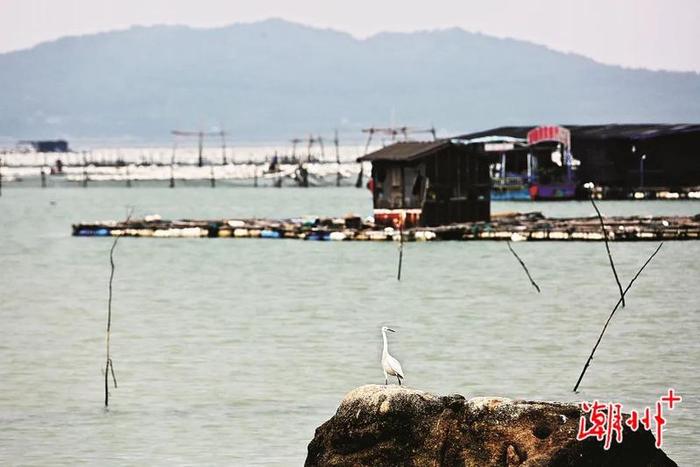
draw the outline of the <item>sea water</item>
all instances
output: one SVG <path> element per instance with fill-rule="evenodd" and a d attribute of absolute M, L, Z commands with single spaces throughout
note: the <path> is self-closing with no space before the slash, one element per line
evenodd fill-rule
<path fill-rule="evenodd" d="M 136 187 L 4 188 L 0 200 L 0 465 L 184 465 L 301 465 L 315 428 L 331 417 L 345 393 L 362 384 L 382 383 L 380 326 L 387 324 L 398 331 L 390 336 L 390 351 L 402 362 L 408 386 L 437 393 L 567 401 L 598 400 L 624 403 L 624 411 L 650 406 L 672 386 L 684 399 L 667 417 L 663 450 L 681 465 L 692 465 L 700 455 L 700 375 L 700 242 L 667 242 L 628 293 L 627 307 L 617 312 L 576 395 L 571 391 L 603 324 L 619 297 L 602 242 L 512 243 L 543 291 L 538 295 L 504 242 L 442 242 L 405 244 L 401 283 L 396 280 L 398 246 L 391 242 L 322 242 L 264 239 L 180 239 L 122 238 L 116 248 L 111 352 L 119 388 L 112 388 L 109 411 L 103 408 L 105 345 L 110 238 L 72 238 L 72 222 L 122 218 L 133 205 L 136 218 L 152 213 L 168 218 L 290 217 L 300 215 L 371 215 L 371 196 L 366 189 Z M 700 201 L 600 202 L 600 209 L 606 215 L 698 214 Z M 624 287 L 652 252 L 657 242 L 611 243 L 611 249 Z M 586 202 L 493 203 L 492 210 L 541 211 L 550 216 L 594 216 L 593 206 Z"/>

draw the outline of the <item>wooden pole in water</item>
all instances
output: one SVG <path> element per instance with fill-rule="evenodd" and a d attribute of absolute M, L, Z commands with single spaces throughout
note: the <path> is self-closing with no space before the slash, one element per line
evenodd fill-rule
<path fill-rule="evenodd" d="M 222 159 L 223 165 L 227 165 L 228 163 L 226 153 L 226 144 L 225 133 L 222 128 L 220 135 L 221 133 L 222 147 Z"/>
<path fill-rule="evenodd" d="M 297 144 L 300 140 L 296 138 L 295 138 L 291 140 L 292 144 L 292 152 L 291 157 L 293 162 L 296 158 L 296 148 Z"/>
<path fill-rule="evenodd" d="M 108 291 L 108 312 L 106 332 L 106 361 L 104 374 L 105 408 L 107 408 L 109 404 L 109 376 L 111 373 L 115 390 L 117 387 L 117 383 L 112 360 L 110 354 L 110 348 L 111 326 L 113 286 L 113 282 L 115 270 L 114 253 L 116 247 L 120 236 L 116 236 L 110 249 L 109 260 L 110 258 L 110 273 Z M 125 224 L 128 224 L 134 208 L 131 208 L 125 220 Z"/>
<path fill-rule="evenodd" d="M 613 260 L 608 242 L 608 237 L 607 232 L 603 218 L 592 196 L 590 199 L 597 214 L 601 227 L 604 241 L 610 265 L 620 293 L 622 307 L 624 308 L 626 304 L 625 303 L 624 294 Z"/>
<path fill-rule="evenodd" d="M 513 254 L 520 264 L 524 270 L 529 280 L 532 285 L 537 291 L 539 293 L 541 292 L 540 288 L 537 284 L 533 279 L 527 267 L 524 262 L 517 254 L 512 247 L 509 240 L 508 242 L 507 240 L 507 245 L 512 254 Z"/>
<path fill-rule="evenodd" d="M 364 155 L 368 154 L 369 149 L 375 129 L 376 128 L 372 127 L 367 130 L 368 134 L 368 137 L 365 148 Z M 363 165 L 364 164 L 360 163 L 360 170 L 358 174 L 358 177 L 355 184 L 356 188 L 361 188 L 363 184 Z"/>
<path fill-rule="evenodd" d="M 336 187 L 340 187 L 341 176 L 340 167 L 339 142 L 338 133 L 338 132 L 336 128 L 334 135 L 334 141 L 336 157 L 337 170 L 336 179 Z"/>
<path fill-rule="evenodd" d="M 305 167 L 300 156 L 299 163 L 297 171 L 298 175 L 298 182 L 300 187 L 308 187 L 308 165 L 311 161 L 311 151 L 313 144 L 315 140 L 310 133 L 308 139 L 307 152 L 307 156 L 306 160 L 307 166 Z"/>
<path fill-rule="evenodd" d="M 213 165 L 210 165 L 210 182 L 211 188 L 215 188 L 216 184 L 214 169 Z"/>
<path fill-rule="evenodd" d="M 204 135 L 203 131 L 199 131 L 198 134 L 198 166 L 201 167 L 203 166 L 203 141 Z"/>
<path fill-rule="evenodd" d="M 311 161 L 311 149 L 313 145 L 314 139 L 312 135 L 310 133 L 309 135 L 307 149 L 307 163 L 310 163 Z"/>
<path fill-rule="evenodd" d="M 664 243 L 662 241 L 656 249 L 639 270 L 624 290 L 621 297 L 620 297 L 604 325 L 600 334 L 588 358 L 576 383 L 572 391 L 576 393 L 579 386 L 585 373 L 591 362 L 595 352 L 600 343 L 605 332 L 612 318 L 622 302 L 625 295 L 631 287 L 634 282 L 641 273 L 659 251 Z"/>
<path fill-rule="evenodd" d="M 174 189 L 175 185 L 174 172 L 175 159 L 177 144 L 177 136 L 175 136 L 175 139 L 173 145 L 170 168 L 171 168 L 170 174 L 170 178 L 169 187 Z"/>
<path fill-rule="evenodd" d="M 88 183 L 87 164 L 87 158 L 84 154 L 83 157 L 83 187 L 87 189 Z"/>
<path fill-rule="evenodd" d="M 400 281 L 401 279 L 402 264 L 404 239 L 403 238 L 403 226 L 405 219 L 405 212 L 402 212 L 401 215 L 399 227 L 400 238 L 399 241 L 399 258 L 398 267 L 397 280 Z"/>

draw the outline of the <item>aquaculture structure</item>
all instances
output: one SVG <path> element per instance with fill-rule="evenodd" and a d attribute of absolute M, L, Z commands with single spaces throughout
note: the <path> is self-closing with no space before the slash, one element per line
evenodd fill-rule
<path fill-rule="evenodd" d="M 542 126 L 534 128 L 527 132 L 526 138 L 496 135 L 479 137 L 471 139 L 458 139 L 465 144 L 481 145 L 489 160 L 493 184 L 491 194 L 491 200 L 555 200 L 574 199 L 577 191 L 576 169 L 580 162 L 573 157 L 571 151 L 571 135 L 568 129 L 560 126 Z"/>
<path fill-rule="evenodd" d="M 18 143 L 19 146 L 26 146 L 31 147 L 33 151 L 40 153 L 61 153 L 70 152 L 69 143 L 65 140 L 25 140 Z"/>
<path fill-rule="evenodd" d="M 476 145 L 467 145 L 447 140 L 428 142 L 401 142 L 393 144 L 359 158 L 358 162 L 372 162 L 372 172 L 368 186 L 373 194 L 374 219 L 377 224 L 394 227 L 402 223 L 406 226 L 434 226 L 473 221 L 488 221 L 490 217 L 490 182 L 488 161 L 480 147 Z"/>
<path fill-rule="evenodd" d="M 140 220 L 91 222 L 74 224 L 71 230 L 74 236 L 102 237 L 123 236 L 154 238 L 240 238 L 359 241 L 410 241 L 451 240 L 556 241 L 603 241 L 605 237 L 598 217 L 570 218 L 547 218 L 538 212 L 496 214 L 488 221 L 473 221 L 433 227 L 417 226 L 399 229 L 353 215 L 335 218 L 308 217 L 276 220 L 262 219 L 180 220 L 176 221 L 164 220 L 156 216 L 150 216 Z M 606 217 L 604 223 L 608 241 L 700 240 L 700 215 L 692 216 L 640 217 Z"/>
<path fill-rule="evenodd" d="M 664 199 L 697 198 L 700 187 L 700 124 L 630 124 L 574 125 L 567 124 L 562 127 L 570 132 L 570 143 L 569 148 L 580 163 L 576 169 L 577 197 L 586 198 L 591 191 L 579 189 L 585 184 L 593 184 L 596 197 L 615 199 Z M 506 140 L 526 141 L 534 126 L 500 127 L 455 137 L 460 140 L 467 141 L 490 139 L 495 142 Z M 510 162 L 509 148 L 505 148 L 508 172 L 523 162 Z M 499 154 L 495 152 L 492 164 L 498 163 Z M 513 158 L 517 159 L 518 149 L 516 144 Z M 552 160 L 556 163 L 557 155 L 553 154 Z M 540 190 L 539 199 L 545 194 Z M 565 151 L 560 151 L 561 155 L 565 156 Z"/>

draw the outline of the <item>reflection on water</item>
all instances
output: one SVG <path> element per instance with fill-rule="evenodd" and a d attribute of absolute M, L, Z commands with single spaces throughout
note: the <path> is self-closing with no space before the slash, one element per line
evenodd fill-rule
<path fill-rule="evenodd" d="M 666 452 L 681 465 L 691 464 L 700 453 L 697 443 L 700 383 L 698 374 L 700 318 L 696 287 L 700 280 L 700 242 L 668 242 L 629 293 L 627 308 L 617 314 L 576 396 L 570 392 L 618 292 L 601 243 L 519 243 L 515 246 L 543 291 L 537 295 L 504 243 L 449 242 L 406 245 L 401 283 L 395 280 L 397 249 L 392 243 L 319 242 L 239 239 L 123 239 L 117 248 L 112 350 L 119 388 L 113 391 L 109 413 L 102 411 L 102 395 L 109 239 L 70 237 L 70 222 L 124 217 L 127 205 L 136 205 L 136 215 L 159 213 L 165 218 L 231 217 L 371 213 L 368 191 L 352 189 L 180 189 L 120 188 L 4 189 L 0 201 L 0 355 L 0 463 L 32 465 L 81 463 L 291 465 L 302 463 L 315 428 L 331 416 L 344 393 L 361 384 L 382 382 L 380 325 L 387 324 L 399 331 L 391 336 L 391 352 L 403 363 L 408 386 L 437 392 L 564 400 L 598 399 L 623 402 L 628 409 L 649 406 L 672 385 L 685 399 L 670 415 L 664 439 Z M 599 202 L 605 214 L 699 214 L 700 202 Z M 657 246 L 650 242 L 611 245 L 624 284 Z M 540 210 L 551 216 L 595 215 L 589 202 L 495 204 L 493 210 Z"/>

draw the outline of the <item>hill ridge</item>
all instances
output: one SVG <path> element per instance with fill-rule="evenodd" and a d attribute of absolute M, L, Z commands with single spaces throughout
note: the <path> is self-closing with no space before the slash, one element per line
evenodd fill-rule
<path fill-rule="evenodd" d="M 449 133 L 462 133 L 511 124 L 547 122 L 606 123 L 700 121 L 700 73 L 625 68 L 601 63 L 579 54 L 562 52 L 519 39 L 499 38 L 455 28 L 411 32 L 383 32 L 364 38 L 327 28 L 316 28 L 275 18 L 208 29 L 177 25 L 136 26 L 126 29 L 58 39 L 28 49 L 0 54 L 0 137 L 32 138 L 39 134 L 70 138 L 135 138 L 164 140 L 172 128 L 214 127 L 221 124 L 246 140 L 270 140 L 331 131 L 336 127 L 348 134 L 368 125 L 386 125 L 392 118 L 403 124 L 424 126 L 432 123 Z"/>

